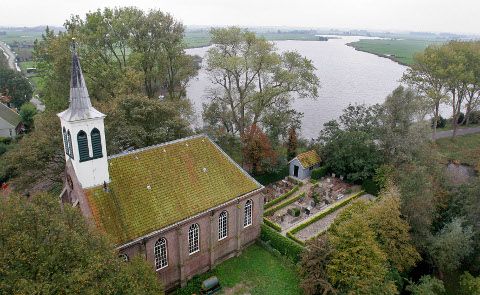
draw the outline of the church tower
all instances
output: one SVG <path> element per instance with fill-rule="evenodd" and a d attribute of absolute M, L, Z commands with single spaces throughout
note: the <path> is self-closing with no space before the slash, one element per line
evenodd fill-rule
<path fill-rule="evenodd" d="M 71 162 L 78 180 L 84 189 L 102 184 L 109 181 L 109 177 L 104 126 L 104 121 L 105 115 L 94 108 L 91 103 L 74 43 L 73 42 L 72 63 L 70 87 L 69 108 L 61 113 L 57 114 L 61 121 L 61 126 L 62 130 L 66 162 Z"/>

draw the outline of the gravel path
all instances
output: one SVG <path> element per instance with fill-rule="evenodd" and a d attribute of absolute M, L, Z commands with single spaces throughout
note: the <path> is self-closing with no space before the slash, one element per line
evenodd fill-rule
<path fill-rule="evenodd" d="M 467 128 L 462 128 L 457 130 L 457 136 L 465 135 L 469 134 L 480 133 L 480 127 L 471 127 Z M 453 130 L 448 130 L 446 131 L 441 131 L 437 132 L 435 138 L 438 139 L 442 138 L 451 137 L 453 134 Z"/>

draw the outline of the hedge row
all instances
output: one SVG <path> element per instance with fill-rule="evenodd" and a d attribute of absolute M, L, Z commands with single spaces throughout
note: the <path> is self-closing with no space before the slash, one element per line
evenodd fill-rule
<path fill-rule="evenodd" d="M 264 212 L 264 215 L 268 215 L 273 214 L 273 212 L 277 211 L 293 203 L 301 198 L 305 196 L 305 192 L 302 193 L 295 197 L 282 203 L 275 207 L 269 209 Z"/>
<path fill-rule="evenodd" d="M 281 232 L 282 229 L 281 226 L 276 223 L 271 221 L 264 217 L 263 219 L 264 223 L 265 224 L 267 225 L 278 232 Z"/>
<path fill-rule="evenodd" d="M 364 191 L 361 191 L 357 193 L 340 202 L 324 211 L 319 212 L 319 213 L 311 218 L 290 230 L 287 234 L 287 236 L 291 237 L 292 236 L 296 233 L 317 221 L 321 219 L 335 211 L 345 206 L 353 200 L 364 194 Z"/>
<path fill-rule="evenodd" d="M 301 240 L 294 236 L 294 233 L 293 235 L 290 231 L 286 233 L 287 237 L 298 243 L 303 246 L 305 246 L 305 242 Z"/>
<path fill-rule="evenodd" d="M 261 228 L 261 233 L 260 237 L 262 241 L 268 242 L 272 247 L 276 249 L 282 254 L 290 258 L 296 263 L 300 260 L 300 256 L 305 247 L 284 236 L 262 223 Z"/>
<path fill-rule="evenodd" d="M 269 202 L 264 205 L 264 208 L 267 209 L 279 203 L 290 196 L 297 191 L 298 191 L 299 187 L 300 186 L 296 185 L 291 190 L 287 192 L 275 199 Z"/>
<path fill-rule="evenodd" d="M 328 170 L 327 166 L 323 166 L 312 170 L 311 175 L 311 179 L 313 179 L 318 180 L 326 175 Z"/>

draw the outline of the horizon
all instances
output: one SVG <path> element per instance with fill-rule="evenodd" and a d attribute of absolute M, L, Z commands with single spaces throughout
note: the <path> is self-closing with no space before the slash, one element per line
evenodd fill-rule
<path fill-rule="evenodd" d="M 21 0 L 20 1 L 3 3 L 0 13 L 0 27 L 12 28 L 17 27 L 35 27 L 44 26 L 63 27 L 63 23 L 72 15 L 79 15 L 83 18 L 86 13 L 107 7 L 135 6 L 143 10 L 159 9 L 172 15 L 187 27 L 215 27 L 234 26 L 253 28 L 279 28 L 332 30 L 365 30 L 377 32 L 417 32 L 480 35 L 480 20 L 474 13 L 480 10 L 480 3 L 472 0 L 458 1 L 464 5 L 447 1 L 424 0 L 420 4 L 413 0 L 394 1 L 368 0 L 361 1 L 349 0 L 341 0 L 334 3 L 327 3 L 310 0 L 299 0 L 294 7 L 286 0 L 257 2 L 248 0 L 242 2 L 211 0 L 196 1 L 192 0 L 168 1 L 161 0 L 152 5 L 150 1 L 142 0 L 138 1 L 90 0 L 73 3 L 69 1 L 51 0 L 44 2 Z M 22 13 L 11 13 L 18 10 Z M 470 9 L 464 9 L 466 4 Z"/>

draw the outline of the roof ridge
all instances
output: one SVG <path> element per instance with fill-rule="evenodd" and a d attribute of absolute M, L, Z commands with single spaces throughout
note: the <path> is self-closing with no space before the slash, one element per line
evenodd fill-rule
<path fill-rule="evenodd" d="M 126 151 L 122 152 L 109 156 L 108 155 L 108 159 L 111 159 L 129 155 L 134 154 L 148 150 L 149 150 L 177 143 L 182 142 L 193 139 L 203 137 L 207 137 L 208 139 L 208 136 L 202 133 L 203 134 L 198 134 L 170 141 L 141 148 L 135 149 L 131 151 Z"/>

